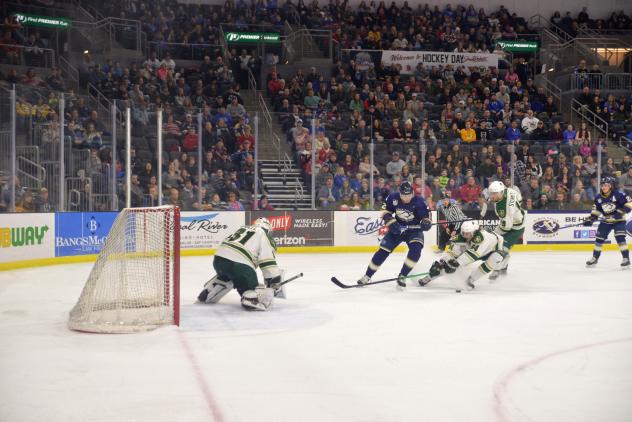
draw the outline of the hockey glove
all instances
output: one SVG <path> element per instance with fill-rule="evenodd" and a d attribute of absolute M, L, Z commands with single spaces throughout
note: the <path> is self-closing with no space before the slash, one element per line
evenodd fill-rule
<path fill-rule="evenodd" d="M 402 229 L 401 225 L 397 222 L 394 222 L 388 226 L 388 230 L 390 234 L 397 236 L 401 234 L 403 230 Z"/>
<path fill-rule="evenodd" d="M 420 227 L 422 231 L 427 231 L 431 229 L 432 225 L 430 220 L 426 218 L 423 218 L 420 223 Z"/>
<path fill-rule="evenodd" d="M 440 260 L 439 261 L 435 261 L 432 265 L 429 270 L 429 276 L 432 278 L 436 277 L 440 275 L 441 271 L 444 267 L 446 261 Z"/>
<path fill-rule="evenodd" d="M 274 288 L 276 284 L 277 284 L 281 282 L 281 276 L 276 276 L 276 277 L 264 279 L 266 287 Z"/>
<path fill-rule="evenodd" d="M 279 285 L 282 281 L 282 277 L 280 276 L 275 276 L 277 277 L 269 278 L 264 280 L 266 287 L 272 288 L 274 293 L 274 298 L 286 299 L 286 295 L 285 293 L 284 286 L 283 285 L 279 286 Z"/>
<path fill-rule="evenodd" d="M 593 224 L 596 220 L 596 216 L 592 215 L 590 215 L 587 219 L 583 221 L 583 226 L 584 226 L 588 227 L 593 225 Z"/>
<path fill-rule="evenodd" d="M 449 274 L 454 273 L 459 266 L 459 263 L 454 259 L 450 259 L 452 260 L 447 261 L 444 268 L 447 274 L 448 273 Z"/>

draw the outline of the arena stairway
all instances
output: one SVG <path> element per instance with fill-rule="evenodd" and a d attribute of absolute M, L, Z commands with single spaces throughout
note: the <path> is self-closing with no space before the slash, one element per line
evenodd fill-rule
<path fill-rule="evenodd" d="M 275 209 L 284 210 L 311 209 L 311 190 L 305 187 L 301 172 L 293 162 L 273 160 L 259 160 L 259 172 L 263 189 L 263 193 L 267 195 L 270 203 Z"/>

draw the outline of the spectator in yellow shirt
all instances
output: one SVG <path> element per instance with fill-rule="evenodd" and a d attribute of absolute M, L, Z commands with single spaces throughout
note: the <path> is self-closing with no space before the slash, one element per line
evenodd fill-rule
<path fill-rule="evenodd" d="M 476 134 L 475 130 L 471 127 L 471 120 L 470 122 L 469 120 L 465 122 L 465 128 L 460 131 L 461 140 L 466 143 L 471 143 L 476 141 Z"/>

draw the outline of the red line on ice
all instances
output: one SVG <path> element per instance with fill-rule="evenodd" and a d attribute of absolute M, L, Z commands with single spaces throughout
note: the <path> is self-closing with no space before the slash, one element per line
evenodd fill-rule
<path fill-rule="evenodd" d="M 583 345 L 578 346 L 549 353 L 520 364 L 512 368 L 502 377 L 496 382 L 493 389 L 494 401 L 493 406 L 497 421 L 502 422 L 512 422 L 504 406 L 506 397 L 508 392 L 508 386 L 515 377 L 526 370 L 531 368 L 539 364 L 548 359 L 565 354 L 587 349 L 624 342 L 632 341 L 632 337 L 620 339 L 600 342 Z"/>
<path fill-rule="evenodd" d="M 182 344 L 190 363 L 199 386 L 203 394 L 214 421 L 219 422 L 224 422 L 224 418 L 208 383 L 206 380 L 198 362 L 192 349 L 182 332 L 178 331 L 179 338 Z"/>

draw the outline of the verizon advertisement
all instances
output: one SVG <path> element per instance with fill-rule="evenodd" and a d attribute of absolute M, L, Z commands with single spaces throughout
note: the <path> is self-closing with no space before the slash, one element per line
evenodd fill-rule
<path fill-rule="evenodd" d="M 258 217 L 265 217 L 272 223 L 272 236 L 278 247 L 322 246 L 332 246 L 334 243 L 334 229 L 333 212 L 329 211 L 248 211 L 246 215 L 247 224 L 252 224 Z"/>
<path fill-rule="evenodd" d="M 238 228 L 244 225 L 244 212 L 236 211 L 232 212 L 183 212 L 181 215 L 181 248 L 186 249 L 200 249 L 217 248 L 224 239 L 235 232 Z"/>
<path fill-rule="evenodd" d="M 425 66 L 451 65 L 455 68 L 462 65 L 468 67 L 498 67 L 498 58 L 497 54 L 481 53 L 437 52 L 415 51 L 397 51 L 387 50 L 382 52 L 382 62 L 386 65 L 400 64 L 402 67 L 401 73 L 408 74 L 414 73 L 418 64 Z"/>

